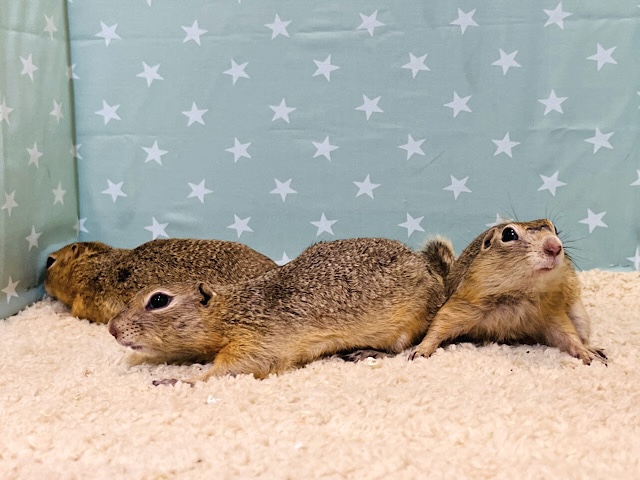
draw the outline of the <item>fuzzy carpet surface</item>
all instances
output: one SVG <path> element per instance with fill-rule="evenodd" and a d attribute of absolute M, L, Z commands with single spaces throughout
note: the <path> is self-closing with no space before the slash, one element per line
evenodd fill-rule
<path fill-rule="evenodd" d="M 605 349 L 610 359 L 608 368 L 597 362 L 589 367 L 555 349 L 540 346 L 454 345 L 439 350 L 430 358 L 409 362 L 406 355 L 352 364 L 330 357 L 298 370 L 259 381 L 247 376 L 217 379 L 195 385 L 152 386 L 152 380 L 170 377 L 187 378 L 202 366 L 152 365 L 144 363 L 116 343 L 104 327 L 73 318 L 61 304 L 47 299 L 0 323 L 0 479 L 54 479 L 121 478 L 149 479 L 188 478 L 341 479 L 492 478 L 547 479 L 551 478 L 640 479 L 640 273 L 582 272 L 583 298 L 592 319 L 592 344 Z"/>

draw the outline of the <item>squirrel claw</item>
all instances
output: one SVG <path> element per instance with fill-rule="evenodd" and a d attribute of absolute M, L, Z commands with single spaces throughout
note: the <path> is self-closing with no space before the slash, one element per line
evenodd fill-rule
<path fill-rule="evenodd" d="M 605 353 L 604 350 L 600 349 L 593 349 L 592 352 L 594 355 L 594 359 L 598 360 L 606 366 L 608 366 L 608 358 Z"/>

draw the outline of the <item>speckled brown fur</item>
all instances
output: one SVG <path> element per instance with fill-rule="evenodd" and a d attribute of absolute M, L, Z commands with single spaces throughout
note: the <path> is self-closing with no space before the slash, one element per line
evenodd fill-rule
<path fill-rule="evenodd" d="M 400 242 L 384 239 L 360 238 L 319 243 L 310 247 L 289 263 L 254 279 L 228 287 L 216 287 L 207 283 L 193 284 L 158 283 L 135 296 L 126 309 L 110 322 L 109 329 L 120 343 L 147 355 L 174 361 L 187 359 L 214 360 L 213 366 L 200 380 L 227 374 L 252 374 L 258 378 L 288 370 L 339 351 L 362 348 L 369 348 L 397 353 L 417 343 L 423 336 L 431 320 L 444 300 L 444 282 L 423 254 L 411 250 Z"/>
<path fill-rule="evenodd" d="M 158 239 L 143 244 L 131 250 L 114 248 L 99 242 L 79 242 L 68 245 L 49 256 L 45 280 L 45 291 L 70 307 L 72 315 L 99 323 L 106 323 L 121 310 L 137 291 L 146 286 L 161 281 L 182 281 L 193 282 L 205 279 L 213 284 L 229 284 L 257 276 L 277 266 L 269 258 L 242 244 L 217 240 L 175 239 Z"/>

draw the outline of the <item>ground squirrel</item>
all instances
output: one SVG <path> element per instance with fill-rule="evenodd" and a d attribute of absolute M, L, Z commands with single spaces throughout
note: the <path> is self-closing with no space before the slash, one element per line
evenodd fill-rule
<path fill-rule="evenodd" d="M 229 284 L 257 276 L 277 266 L 271 259 L 240 243 L 217 240 L 173 239 L 156 239 L 132 249 L 114 248 L 99 242 L 79 242 L 70 244 L 51 254 L 47 260 L 45 279 L 45 291 L 70 307 L 72 315 L 99 323 L 106 323 L 121 310 L 136 292 L 147 285 L 165 281 L 181 281 L 192 282 L 205 279 L 212 284 Z"/>
<path fill-rule="evenodd" d="M 398 353 L 415 344 L 424 336 L 430 321 L 444 301 L 444 282 L 440 274 L 443 264 L 432 266 L 426 254 L 414 251 L 398 241 L 377 238 L 358 238 L 318 243 L 308 248 L 292 261 L 259 277 L 234 285 L 223 287 L 204 282 L 157 283 L 140 292 L 130 301 L 127 308 L 109 322 L 109 330 L 119 343 L 141 353 L 166 361 L 213 361 L 213 365 L 199 380 L 222 375 L 253 374 L 257 379 L 288 370 L 340 351 L 367 348 Z"/>
<path fill-rule="evenodd" d="M 481 341 L 514 342 L 533 342 L 559 348 L 589 365 L 594 358 L 606 363 L 604 351 L 589 346 L 590 320 L 581 300 L 579 280 L 552 222 L 544 218 L 524 223 L 514 222 L 497 225 L 478 236 L 462 253 L 452 266 L 445 282 L 447 300 L 435 317 L 426 335 L 411 357 L 431 355 L 441 343 L 460 337 Z"/>

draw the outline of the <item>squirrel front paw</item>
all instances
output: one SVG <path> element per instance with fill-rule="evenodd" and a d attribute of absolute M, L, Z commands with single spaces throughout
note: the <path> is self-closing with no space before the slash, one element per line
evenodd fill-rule
<path fill-rule="evenodd" d="M 593 348 L 587 348 L 587 356 L 580 356 L 585 364 L 590 365 L 593 360 L 596 360 L 602 363 L 606 366 L 608 366 L 608 359 L 603 349 Z"/>
<path fill-rule="evenodd" d="M 426 358 L 431 356 L 435 351 L 438 347 L 433 347 L 421 344 L 410 354 L 408 359 L 412 361 L 419 357 L 424 357 Z"/>

